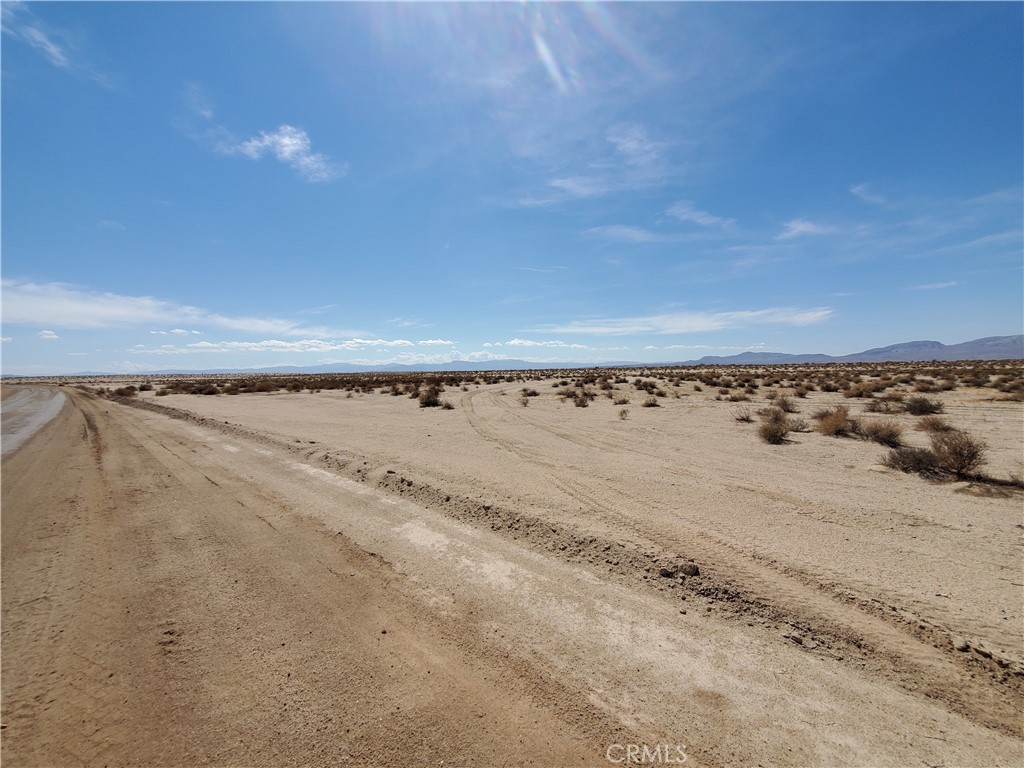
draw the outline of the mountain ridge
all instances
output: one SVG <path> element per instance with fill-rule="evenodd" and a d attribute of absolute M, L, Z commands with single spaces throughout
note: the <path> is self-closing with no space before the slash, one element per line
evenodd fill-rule
<path fill-rule="evenodd" d="M 750 365 L 876 362 L 912 362 L 1002 359 L 1024 359 L 1024 334 L 1004 336 L 991 336 L 951 345 L 932 340 L 919 340 L 878 347 L 843 356 L 834 356 L 818 353 L 799 354 L 749 351 L 729 356 L 705 356 L 695 360 L 651 363 L 633 361 L 583 362 L 533 362 L 515 359 L 478 361 L 459 360 L 441 364 L 399 364 L 361 365 L 342 363 L 307 366 L 272 366 L 253 368 L 218 368 L 198 370 L 170 369 L 142 372 L 138 375 L 293 373 L 297 374 L 340 373 L 462 371 L 638 367 L 687 367 L 721 365 Z M 79 372 L 72 376 L 123 376 L 129 374 L 105 372 Z M 2 374 L 5 378 L 18 376 L 14 374 Z"/>

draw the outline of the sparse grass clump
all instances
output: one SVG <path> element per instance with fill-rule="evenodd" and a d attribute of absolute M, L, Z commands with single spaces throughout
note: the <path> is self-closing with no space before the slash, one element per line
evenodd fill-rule
<path fill-rule="evenodd" d="M 658 401 L 656 397 L 652 396 L 645 399 L 641 406 L 647 408 L 656 407 L 660 407 L 660 403 Z"/>
<path fill-rule="evenodd" d="M 618 412 L 618 416 L 620 420 L 627 420 L 629 413 L 629 409 L 623 408 Z"/>

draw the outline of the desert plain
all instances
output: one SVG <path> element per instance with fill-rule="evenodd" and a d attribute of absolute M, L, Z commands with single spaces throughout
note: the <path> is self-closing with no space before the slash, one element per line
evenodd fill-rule
<path fill-rule="evenodd" d="M 438 765 L 949 766 L 1021 765 L 1024 667 L 1024 370 L 1012 362 L 847 366 L 357 375 L 299 379 L 287 376 L 144 377 L 4 381 L 2 496 L 2 749 L 8 765 Z M 881 463 L 892 447 L 866 438 L 871 422 L 890 425 L 890 443 L 927 450 L 938 422 L 986 447 L 984 464 L 964 472 L 905 473 Z M 790 431 L 776 444 L 760 439 L 760 424 L 781 403 Z M 817 425 L 838 407 L 847 408 L 853 428 L 827 435 Z M 924 397 L 939 410 L 929 428 L 904 403 Z"/>

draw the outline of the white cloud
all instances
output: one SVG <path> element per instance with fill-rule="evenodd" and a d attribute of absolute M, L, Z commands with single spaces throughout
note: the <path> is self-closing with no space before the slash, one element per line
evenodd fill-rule
<path fill-rule="evenodd" d="M 417 342 L 419 345 L 430 346 L 453 346 L 457 343 L 451 340 L 439 339 L 427 339 L 425 340 L 421 340 Z"/>
<path fill-rule="evenodd" d="M 8 343 L 13 341 L 12 337 L 11 337 L 3 336 L 5 337 L 0 337 L 0 342 L 4 343 Z"/>
<path fill-rule="evenodd" d="M 292 321 L 275 318 L 226 316 L 195 307 L 146 296 L 129 296 L 83 289 L 59 283 L 36 283 L 5 278 L 2 284 L 2 314 L 4 323 L 10 323 L 73 329 L 128 328 L 141 326 L 198 324 L 253 333 L 311 337 L 316 336 L 356 336 L 358 331 L 305 327 Z"/>
<path fill-rule="evenodd" d="M 687 312 L 620 318 L 580 320 L 541 329 L 547 332 L 613 335 L 624 335 L 648 333 L 659 334 L 705 332 L 764 324 L 776 324 L 796 326 L 804 326 L 823 322 L 834 314 L 831 308 L 800 309 L 796 308 L 771 308 L 760 310 L 748 310 L 725 312 Z"/>
<path fill-rule="evenodd" d="M 125 225 L 113 220 L 100 220 L 96 222 L 96 227 L 101 230 L 110 231 L 125 231 L 126 229 Z"/>
<path fill-rule="evenodd" d="M 43 330 L 38 333 L 38 338 L 46 340 L 52 340 L 59 339 L 59 336 L 51 330 Z"/>
<path fill-rule="evenodd" d="M 559 340 L 539 341 L 526 339 L 515 338 L 503 343 L 507 346 L 518 347 L 546 347 L 580 349 L 588 349 L 587 346 L 579 344 L 570 344 Z M 499 346 L 502 344 L 498 343 L 493 346 Z"/>
<path fill-rule="evenodd" d="M 642 228 L 625 225 L 605 225 L 584 230 L 584 234 L 604 237 L 614 240 L 637 243 L 657 242 L 663 240 L 662 236 Z"/>
<path fill-rule="evenodd" d="M 309 182 L 328 182 L 345 175 L 347 168 L 335 164 L 326 156 L 312 151 L 310 138 L 304 130 L 285 124 L 273 132 L 263 131 L 257 136 L 228 149 L 230 154 L 238 153 L 255 160 L 261 158 L 268 153 L 272 154 L 277 160 L 290 166 Z"/>
<path fill-rule="evenodd" d="M 667 209 L 667 214 L 685 222 L 689 222 L 702 226 L 727 228 L 735 224 L 735 220 L 716 216 L 696 208 L 693 202 L 682 200 L 675 203 Z"/>
<path fill-rule="evenodd" d="M 819 224 L 803 219 L 794 219 L 785 223 L 783 232 L 776 236 L 776 240 L 784 240 L 806 235 L 830 234 L 836 231 L 834 227 Z"/>
<path fill-rule="evenodd" d="M 957 281 L 948 281 L 944 282 L 932 283 L 913 286 L 911 290 L 931 290 L 949 288 L 957 285 Z"/>

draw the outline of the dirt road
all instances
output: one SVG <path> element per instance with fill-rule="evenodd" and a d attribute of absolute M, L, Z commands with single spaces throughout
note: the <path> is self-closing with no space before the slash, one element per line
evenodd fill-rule
<path fill-rule="evenodd" d="M 926 671 L 918 690 L 867 665 L 813 653 L 762 625 L 680 610 L 679 598 L 608 576 L 608 570 L 547 553 L 489 525 L 472 525 L 402 497 L 397 470 L 390 490 L 344 476 L 271 439 L 111 403 L 68 388 L 68 400 L 57 418 L 3 461 L 3 758 L 10 765 L 605 765 L 627 753 L 614 745 L 667 745 L 684 749 L 688 765 L 1016 765 L 1023 755 L 1013 723 L 1014 701 L 984 681 L 974 681 L 928 644 L 900 648 L 911 668 Z M 960 677 L 973 696 L 958 703 L 930 689 Z M 869 642 L 907 645 L 881 627 Z"/>

